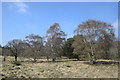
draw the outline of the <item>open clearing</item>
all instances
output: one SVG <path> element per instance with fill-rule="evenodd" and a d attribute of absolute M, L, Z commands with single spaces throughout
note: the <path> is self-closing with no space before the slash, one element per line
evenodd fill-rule
<path fill-rule="evenodd" d="M 2 67 L 1 65 L 2 73 L 2 77 L 10 77 L 14 78 L 12 77 L 19 78 L 118 78 L 118 63 L 114 61 L 108 60 L 103 60 L 107 63 L 106 64 L 96 63 L 98 64 L 93 65 L 87 64 L 87 61 L 82 61 L 66 60 L 68 59 L 64 60 L 60 60 L 55 62 L 47 62 L 46 59 L 42 59 L 35 63 L 33 63 L 33 62 L 29 60 L 29 61 L 27 60 L 23 62 L 21 62 L 21 65 L 17 66 L 16 65 L 11 63 L 14 59 L 13 57 L 7 57 L 7 61 L 3 62 Z M 19 59 L 22 60 L 23 60 L 23 58 Z M 108 64 L 108 62 L 109 62 L 111 63 Z"/>

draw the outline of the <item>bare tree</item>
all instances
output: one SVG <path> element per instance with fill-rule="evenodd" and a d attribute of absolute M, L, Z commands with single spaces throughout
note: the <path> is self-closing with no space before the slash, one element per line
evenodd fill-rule
<path fill-rule="evenodd" d="M 111 25 L 106 23 L 106 22 L 99 21 L 93 20 L 89 20 L 85 22 L 83 22 L 83 23 L 78 25 L 77 30 L 76 28 L 75 33 L 80 34 L 78 35 L 83 35 L 84 37 L 84 42 L 86 46 L 85 47 L 86 50 L 91 60 L 90 61 L 91 63 L 95 63 L 94 62 L 96 58 L 96 56 L 95 55 L 98 49 L 99 48 L 95 48 L 97 47 L 96 41 L 97 43 L 98 39 L 102 38 L 100 37 L 106 38 L 103 40 L 107 42 L 105 43 L 110 45 L 113 37 L 114 37 L 113 29 Z M 107 41 L 107 36 L 109 38 Z M 108 46 L 107 44 L 106 48 Z"/>
<path fill-rule="evenodd" d="M 17 61 L 18 54 L 19 56 L 23 48 L 23 41 L 18 39 L 14 39 L 14 40 L 8 42 L 6 46 L 6 48 L 7 48 L 11 51 L 13 56 L 15 57 L 15 61 Z"/>
<path fill-rule="evenodd" d="M 49 54 L 52 59 L 52 61 L 55 61 L 56 57 L 60 57 L 62 52 L 61 53 L 63 45 L 65 38 L 66 35 L 65 32 L 64 32 L 60 29 L 60 25 L 57 23 L 56 23 L 51 26 L 50 27 L 47 31 L 47 45 Z"/>
<path fill-rule="evenodd" d="M 51 50 L 50 43 L 46 41 L 45 40 L 44 51 L 44 55 L 47 59 L 48 62 L 51 56 L 50 54 L 52 53 Z"/>
<path fill-rule="evenodd" d="M 42 54 L 41 52 L 43 45 L 43 38 L 42 37 L 38 35 L 31 34 L 27 36 L 26 37 L 27 41 L 26 39 L 27 45 L 30 47 L 28 48 L 27 49 L 28 53 L 29 52 L 28 56 L 32 57 L 36 63 L 36 60 L 38 57 L 39 59 Z"/>

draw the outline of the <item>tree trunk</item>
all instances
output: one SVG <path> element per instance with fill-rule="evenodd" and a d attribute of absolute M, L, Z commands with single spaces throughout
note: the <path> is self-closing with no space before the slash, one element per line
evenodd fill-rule
<path fill-rule="evenodd" d="M 49 61 L 49 57 L 45 57 L 47 58 L 47 61 Z"/>
<path fill-rule="evenodd" d="M 55 58 L 52 58 L 52 61 L 55 62 Z"/>
<path fill-rule="evenodd" d="M 94 60 L 90 60 L 90 64 L 95 64 L 95 61 Z"/>
<path fill-rule="evenodd" d="M 88 54 L 88 55 L 90 59 L 90 64 L 94 64 L 95 62 L 95 60 L 94 57 L 95 59 L 94 55 L 93 55 L 89 53 Z"/>
<path fill-rule="evenodd" d="M 80 59 L 78 55 L 77 58 L 78 62 Z"/>
<path fill-rule="evenodd" d="M 17 56 L 15 54 L 15 61 L 17 61 Z"/>
<path fill-rule="evenodd" d="M 105 51 L 105 59 L 109 59 L 109 56 L 107 51 Z"/>
<path fill-rule="evenodd" d="M 80 60 L 78 56 L 77 60 L 79 61 Z"/>
<path fill-rule="evenodd" d="M 90 54 L 91 57 L 90 64 L 94 64 L 95 62 L 95 56 L 92 45 L 90 42 L 91 52 L 91 56 Z"/>
<path fill-rule="evenodd" d="M 35 56 L 34 61 L 35 63 L 37 61 Z"/>
<path fill-rule="evenodd" d="M 6 56 L 4 56 L 3 61 L 6 61 Z"/>

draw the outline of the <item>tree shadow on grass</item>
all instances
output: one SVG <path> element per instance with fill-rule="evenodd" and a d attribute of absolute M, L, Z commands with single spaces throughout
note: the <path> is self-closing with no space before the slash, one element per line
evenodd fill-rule
<path fill-rule="evenodd" d="M 32 63 L 60 63 L 64 62 L 77 61 L 81 61 L 79 60 L 58 60 L 54 61 L 48 60 L 50 61 L 45 60 L 47 61 L 42 61 L 38 60 L 35 62 L 31 60 L 27 60 L 25 61 L 20 61 L 23 62 L 27 63 L 25 62 Z"/>
<path fill-rule="evenodd" d="M 81 60 L 77 60 L 73 59 L 75 60 L 71 59 L 72 60 L 68 59 L 70 60 L 62 60 L 50 61 L 38 61 L 35 63 L 60 63 L 65 62 L 76 61 L 74 62 L 79 61 L 83 61 Z"/>
<path fill-rule="evenodd" d="M 118 61 L 98 61 L 94 62 L 94 64 L 90 64 L 90 62 L 83 62 L 86 64 L 98 66 L 99 65 L 107 65 L 116 64 L 120 64 L 120 62 Z"/>
<path fill-rule="evenodd" d="M 65 62 L 69 62 L 67 60 L 63 61 L 39 61 L 33 62 L 35 61 L 26 60 L 28 61 L 22 61 L 20 62 L 27 63 L 54 63 Z"/>
<path fill-rule="evenodd" d="M 34 63 L 59 63 L 64 62 L 68 62 L 68 60 L 63 60 L 65 61 L 38 61 Z"/>
<path fill-rule="evenodd" d="M 21 61 L 21 62 L 25 62 L 26 64 L 26 62 L 31 63 L 60 63 L 65 62 L 76 61 L 74 62 L 78 61 L 86 64 L 90 64 L 90 62 L 86 60 L 80 60 L 70 59 L 72 60 L 68 59 L 70 60 L 62 60 L 50 61 L 52 60 L 48 61 L 47 60 L 45 61 L 41 61 L 39 60 L 35 62 L 30 60 L 25 61 Z M 93 62 L 95 63 L 90 65 L 102 65 L 100 64 L 105 65 L 116 64 L 120 64 L 120 62 L 118 61 L 95 61 L 97 62 Z"/>

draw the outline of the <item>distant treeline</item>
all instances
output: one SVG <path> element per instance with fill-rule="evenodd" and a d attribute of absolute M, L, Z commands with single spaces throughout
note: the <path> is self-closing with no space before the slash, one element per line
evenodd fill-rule
<path fill-rule="evenodd" d="M 97 60 L 95 59 L 115 59 L 120 58 L 120 56 L 118 56 L 118 40 L 115 36 L 114 30 L 112 25 L 105 22 L 94 20 L 88 20 L 79 25 L 74 31 L 74 35 L 75 34 L 73 37 L 66 39 L 67 34 L 63 31 L 61 29 L 59 24 L 57 23 L 55 23 L 52 25 L 50 27 L 47 31 L 45 36 L 41 36 L 33 34 L 31 34 L 25 37 L 25 40 L 17 39 L 10 41 L 4 46 L 0 46 L 0 50 L 2 47 L 2 51 L 1 55 L 6 56 L 13 56 L 15 57 L 15 61 L 17 61 L 17 57 L 30 57 L 34 59 L 34 61 L 42 57 L 46 57 L 46 59 L 52 59 L 52 61 L 55 61 L 57 57 L 67 56 L 66 57 L 70 58 L 68 59 L 75 58 L 78 60 L 90 60 L 91 63 L 93 63 Z"/>

